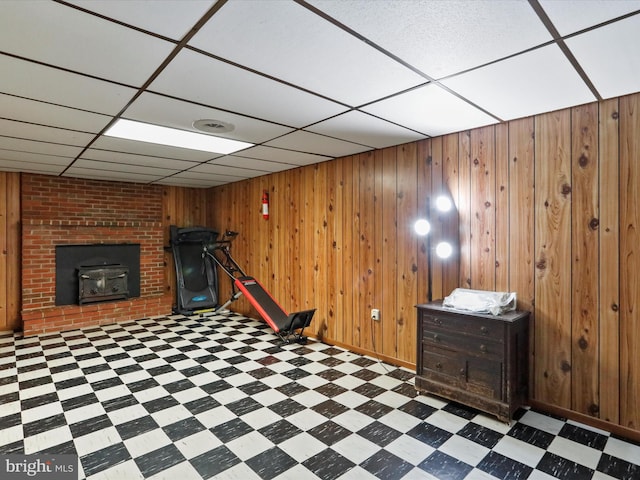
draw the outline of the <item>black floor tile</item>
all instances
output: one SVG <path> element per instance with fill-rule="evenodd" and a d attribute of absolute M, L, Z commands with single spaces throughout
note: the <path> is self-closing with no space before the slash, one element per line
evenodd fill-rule
<path fill-rule="evenodd" d="M 489 452 L 476 466 L 477 468 L 503 480 L 523 480 L 529 478 L 533 470 L 531 467 L 504 456 L 495 452 Z"/>
<path fill-rule="evenodd" d="M 393 480 L 401 478 L 411 470 L 413 469 L 413 465 L 410 463 L 385 450 L 381 450 L 360 464 L 360 466 L 377 478 L 383 480 Z"/>
<path fill-rule="evenodd" d="M 549 452 L 546 452 L 536 467 L 538 469 L 556 478 L 563 480 L 578 480 L 590 478 L 593 476 L 594 471 L 587 467 Z"/>
<path fill-rule="evenodd" d="M 331 449 L 327 449 L 319 453 L 302 462 L 305 467 L 322 480 L 335 480 L 345 474 L 355 466 L 355 464 L 337 452 Z"/>
<path fill-rule="evenodd" d="M 145 478 L 154 475 L 179 463 L 185 461 L 185 458 L 175 445 L 171 444 L 155 450 L 136 458 L 135 461 L 139 469 Z"/>
<path fill-rule="evenodd" d="M 444 453 L 439 451 L 436 451 L 418 465 L 418 467 L 439 479 L 456 480 L 463 480 L 473 469 L 473 467 Z"/>
<path fill-rule="evenodd" d="M 246 463 L 253 471 L 257 473 L 260 478 L 264 480 L 270 480 L 283 473 L 297 464 L 295 460 L 278 447 L 274 447 L 247 460 Z"/>

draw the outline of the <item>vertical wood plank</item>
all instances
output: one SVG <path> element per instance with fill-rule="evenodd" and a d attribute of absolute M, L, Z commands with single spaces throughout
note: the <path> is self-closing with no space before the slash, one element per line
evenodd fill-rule
<path fill-rule="evenodd" d="M 571 335 L 573 340 L 571 385 L 572 409 L 585 414 L 597 416 L 599 408 L 598 373 L 599 340 L 598 331 L 598 313 L 599 309 L 598 294 L 598 177 L 599 173 L 598 158 L 598 105 L 594 103 L 571 109 L 572 160 L 571 225 L 572 245 L 572 301 Z"/>
<path fill-rule="evenodd" d="M 370 310 L 375 307 L 375 284 L 376 280 L 375 249 L 375 166 L 373 152 L 367 152 L 359 155 L 359 224 L 360 228 L 359 241 L 359 250 L 358 289 L 355 293 L 360 307 L 360 314 L 359 319 L 361 335 L 360 346 L 366 350 L 373 351 L 373 322 L 370 317 Z"/>
<path fill-rule="evenodd" d="M 438 243 L 447 239 L 446 222 L 446 218 L 449 214 L 444 214 L 438 211 L 435 205 L 437 197 L 443 194 L 447 193 L 443 187 L 443 158 L 442 143 L 441 139 L 433 139 L 430 145 L 431 149 L 429 157 L 430 159 L 427 182 L 428 180 L 428 190 L 424 195 L 428 200 L 428 215 L 431 225 L 431 230 L 428 236 L 423 241 L 428 249 L 428 254 L 430 257 L 431 283 L 430 287 L 432 300 L 442 299 L 444 297 L 443 280 L 445 265 L 449 259 L 441 259 L 435 254 L 435 250 Z M 420 207 L 422 207 L 423 195 L 419 196 Z M 428 291 L 426 290 L 419 290 L 419 294 Z M 419 243 L 419 253 L 422 247 Z M 420 162 L 418 165 L 420 171 Z M 419 278 L 419 282 L 423 279 Z"/>
<path fill-rule="evenodd" d="M 398 250 L 397 199 L 397 185 L 398 181 L 397 160 L 397 148 L 392 147 L 382 150 L 383 161 L 382 169 L 382 228 L 384 255 L 382 259 L 382 278 L 383 294 L 381 306 L 384 317 L 382 321 L 382 350 L 383 354 L 393 358 L 397 358 L 397 328 L 398 308 L 397 304 Z"/>
<path fill-rule="evenodd" d="M 317 165 L 315 172 L 314 219 L 314 224 L 305 226 L 310 230 L 315 231 L 313 247 L 313 253 L 317 267 L 314 271 L 314 296 L 307 296 L 304 300 L 303 309 L 317 308 L 314 316 L 312 332 L 324 329 L 328 319 L 327 309 L 329 301 L 328 270 L 328 243 L 330 239 L 328 235 L 328 214 L 330 202 L 328 200 L 328 174 L 327 161 Z"/>
<path fill-rule="evenodd" d="M 417 157 L 416 144 L 412 143 L 397 147 L 398 176 L 397 207 L 399 238 L 398 253 L 398 269 L 397 273 L 398 291 L 397 327 L 398 353 L 399 357 L 414 363 L 416 356 L 416 344 L 415 311 L 414 307 L 417 296 L 417 281 L 416 277 L 417 263 L 417 239 L 411 232 L 417 213 L 417 168 L 416 161 Z"/>
<path fill-rule="evenodd" d="M 274 230 L 273 239 L 274 244 L 270 254 L 273 265 L 273 271 L 271 277 L 271 284 L 274 292 L 277 288 L 281 291 L 285 291 L 290 292 L 291 280 L 294 266 L 291 261 L 292 257 L 290 232 L 294 228 L 292 216 L 290 211 L 291 197 L 291 192 L 289 187 L 290 175 L 283 172 L 282 174 L 274 176 L 273 185 L 273 199 L 270 204 L 270 212 L 274 211 L 274 216 L 272 221 Z M 289 300 L 288 296 L 281 297 L 283 302 L 289 304 Z"/>
<path fill-rule="evenodd" d="M 471 130 L 471 172 L 470 183 L 472 203 L 470 219 L 471 237 L 471 285 L 473 289 L 490 290 L 495 290 L 495 161 L 494 126 Z"/>
<path fill-rule="evenodd" d="M 6 283 L 7 287 L 6 293 L 7 297 L 6 303 L 7 321 L 6 325 L 9 330 L 15 330 L 22 327 L 20 312 L 21 312 L 21 249 L 21 174 L 17 173 L 7 173 L 6 186 L 6 190 L 7 194 L 6 198 L 8 207 L 6 218 L 7 223 L 6 232 L 7 238 L 6 245 L 7 259 L 6 263 L 7 273 Z"/>
<path fill-rule="evenodd" d="M 8 178 L 11 174 L 10 173 L 0 172 L 0 331 L 9 330 L 10 321 L 7 306 L 9 300 L 8 289 L 9 274 L 7 248 L 9 242 L 8 235 L 8 227 L 9 223 L 8 216 L 9 205 L 8 198 Z"/>
<path fill-rule="evenodd" d="M 299 254 L 299 261 L 296 266 L 300 267 L 301 287 L 301 295 L 295 310 L 301 310 L 306 308 L 305 303 L 308 298 L 312 298 L 315 294 L 315 283 L 317 269 L 319 268 L 318 259 L 313 250 L 315 239 L 314 221 L 317 214 L 315 210 L 315 200 L 318 195 L 315 182 L 318 169 L 318 164 L 313 166 L 300 170 L 302 178 L 302 188 L 300 193 L 302 199 L 301 206 L 301 212 L 299 220 L 299 229 L 301 242 Z"/>
<path fill-rule="evenodd" d="M 535 277 L 534 260 L 535 255 L 534 240 L 535 221 L 534 192 L 535 173 L 534 164 L 534 122 L 533 117 L 523 119 L 510 122 L 509 127 L 509 247 L 510 254 L 509 267 L 509 290 L 517 292 L 518 308 L 533 312 L 534 296 L 535 292 L 534 281 Z M 530 331 L 532 339 L 535 330 L 532 325 Z"/>
<path fill-rule="evenodd" d="M 326 286 L 327 290 L 326 321 L 318 330 L 319 339 L 326 337 L 332 339 L 336 339 L 336 319 L 338 290 L 339 286 L 336 280 L 340 266 L 337 253 L 338 237 L 338 233 L 337 222 L 339 218 L 337 214 L 337 193 L 338 189 L 337 174 L 337 161 L 327 162 L 327 178 L 326 243 Z"/>
<path fill-rule="evenodd" d="M 285 308 L 292 311 L 300 310 L 301 300 L 303 274 L 302 269 L 307 267 L 309 263 L 306 256 L 305 236 L 301 233 L 302 222 L 302 218 L 304 214 L 303 193 L 305 186 L 303 172 L 308 169 L 299 168 L 290 172 L 290 176 L 288 182 L 290 205 L 288 213 L 291 224 L 289 229 L 290 235 L 289 245 L 291 254 L 287 268 L 292 271 L 291 281 L 286 290 L 282 288 L 279 291 L 281 298 L 289 298 Z"/>
<path fill-rule="evenodd" d="M 372 347 L 375 353 L 380 354 L 383 348 L 382 327 L 382 322 L 392 323 L 394 319 L 393 315 L 388 315 L 383 308 L 383 300 L 384 296 L 383 283 L 383 279 L 385 274 L 383 268 L 383 257 L 385 257 L 383 223 L 383 213 L 384 209 L 383 200 L 383 164 L 384 158 L 382 149 L 374 151 L 374 164 L 373 166 L 375 174 L 374 183 L 374 207 L 373 238 L 374 250 L 373 255 L 375 268 L 374 275 L 375 282 L 374 289 L 374 308 L 380 309 L 385 318 L 380 317 L 382 321 L 372 322 L 373 343 Z"/>
<path fill-rule="evenodd" d="M 508 124 L 504 123 L 495 126 L 495 240 L 495 290 L 500 291 L 511 291 L 509 284 L 509 268 L 510 262 L 509 239 L 509 214 L 510 210 L 509 199 L 509 129 Z"/>
<path fill-rule="evenodd" d="M 336 269 L 335 274 L 332 280 L 335 284 L 335 296 L 334 323 L 329 327 L 328 336 L 338 342 L 344 342 L 344 325 L 347 321 L 345 314 L 345 296 L 344 267 L 346 260 L 345 244 L 346 240 L 345 225 L 345 193 L 346 187 L 344 178 L 345 158 L 340 158 L 335 161 L 335 201 L 334 205 L 335 219 L 334 261 L 336 265 Z"/>
<path fill-rule="evenodd" d="M 359 294 L 361 286 L 360 265 L 361 233 L 361 223 L 360 184 L 361 180 L 360 173 L 360 155 L 354 155 L 352 165 L 352 186 L 351 190 L 353 214 L 353 230 L 351 234 L 352 254 L 352 263 L 350 271 L 350 281 L 348 289 L 349 294 L 352 300 L 352 309 L 351 313 L 353 344 L 361 349 L 363 343 L 362 336 L 362 309 Z"/>
<path fill-rule="evenodd" d="M 459 176 L 458 201 L 459 231 L 459 248 L 460 286 L 466 288 L 471 288 L 472 284 L 472 275 L 471 264 L 472 258 L 471 244 L 472 240 L 471 235 L 471 206 L 472 202 L 471 191 L 471 155 L 470 132 L 466 131 L 458 134 Z"/>
<path fill-rule="evenodd" d="M 441 165 L 441 148 L 439 151 L 435 146 L 436 154 L 432 150 L 432 143 L 431 138 L 417 142 L 417 212 L 416 219 L 421 218 L 430 218 L 430 211 L 426 211 L 429 207 L 432 194 L 432 177 L 433 163 L 436 162 Z M 436 281 L 440 286 L 442 278 L 441 270 L 435 281 L 433 279 L 436 275 L 435 271 L 429 272 L 429 253 L 428 248 L 432 243 L 428 241 L 430 236 L 417 237 L 417 286 L 418 298 L 421 303 L 427 300 L 427 296 L 429 288 L 429 275 L 432 274 L 432 286 Z M 439 294 L 442 289 L 438 288 L 438 293 L 432 298 L 443 298 Z M 416 235 L 412 227 L 411 234 Z M 434 227 L 432 220 L 432 230 Z M 433 230 L 429 235 L 433 235 Z M 437 160 L 433 159 L 437 156 Z"/>
<path fill-rule="evenodd" d="M 635 95 L 620 98 L 620 270 L 620 377 L 621 381 L 620 398 L 621 409 L 619 422 L 625 427 L 640 429 L 640 411 L 637 407 L 640 396 L 640 325 L 640 282 L 638 274 L 640 267 L 640 198 L 637 193 L 640 182 L 640 135 L 640 96 Z"/>
<path fill-rule="evenodd" d="M 453 211 L 448 214 L 444 223 L 443 228 L 446 233 L 446 239 L 450 241 L 454 246 L 454 255 L 447 261 L 446 266 L 443 272 L 443 296 L 450 294 L 452 290 L 460 286 L 460 217 L 459 213 L 460 203 L 460 182 L 459 171 L 458 134 L 451 134 L 442 137 L 443 173 L 443 186 L 446 192 L 450 195 L 455 207 Z"/>
<path fill-rule="evenodd" d="M 619 170 L 619 114 L 618 99 L 611 99 L 600 103 L 599 141 L 599 167 L 600 171 L 599 182 L 599 235 L 600 249 L 599 296 L 600 300 L 599 319 L 600 356 L 599 361 L 600 418 L 613 423 L 619 423 L 620 407 L 620 356 L 619 352 L 620 340 L 619 308 L 620 302 L 619 286 L 620 264 L 619 206 L 620 196 Z"/>
<path fill-rule="evenodd" d="M 354 238 L 358 233 L 358 226 L 353 192 L 357 184 L 357 177 L 354 173 L 354 165 L 356 161 L 354 156 L 346 157 L 343 165 L 344 185 L 343 197 L 344 201 L 344 214 L 342 218 L 343 250 L 343 261 L 342 278 L 344 295 L 343 296 L 343 310 L 344 320 L 341 340 L 349 345 L 359 345 L 359 337 L 353 320 L 358 317 L 354 307 L 354 280 L 353 275 L 355 267 L 354 262 L 357 257 Z"/>
<path fill-rule="evenodd" d="M 535 270 L 534 266 L 535 250 L 535 220 L 534 191 L 535 171 L 534 118 L 530 117 L 509 122 L 509 211 L 508 215 L 509 225 L 509 290 L 516 292 L 518 308 L 531 312 L 529 323 L 529 380 L 528 385 L 529 395 L 533 397 L 535 390 L 535 343 L 537 327 L 534 308 L 535 286 Z"/>
<path fill-rule="evenodd" d="M 570 134 L 570 112 L 565 110 L 536 117 L 535 155 L 536 159 L 535 179 L 536 193 L 535 205 L 536 213 L 536 279 L 535 290 L 536 346 L 535 396 L 538 400 L 566 408 L 571 408 L 571 285 L 570 275 L 571 267 L 571 240 L 570 197 L 571 193 Z"/>

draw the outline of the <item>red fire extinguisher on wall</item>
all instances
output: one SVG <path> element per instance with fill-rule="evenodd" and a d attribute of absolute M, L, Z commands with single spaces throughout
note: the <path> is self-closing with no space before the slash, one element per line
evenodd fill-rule
<path fill-rule="evenodd" d="M 262 215 L 264 219 L 268 219 L 269 217 L 269 198 L 267 190 L 263 190 L 262 201 Z"/>

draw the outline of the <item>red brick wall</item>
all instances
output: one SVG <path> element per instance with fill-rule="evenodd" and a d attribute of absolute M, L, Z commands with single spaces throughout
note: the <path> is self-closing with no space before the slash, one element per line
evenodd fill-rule
<path fill-rule="evenodd" d="M 133 319 L 167 314 L 171 312 L 172 298 L 165 292 L 162 209 L 162 186 L 88 180 L 25 174 L 22 181 L 22 316 L 25 335 L 72 329 Z M 141 247 L 140 298 L 81 306 L 77 305 L 55 306 L 55 245 L 93 244 L 95 243 L 139 243 Z"/>

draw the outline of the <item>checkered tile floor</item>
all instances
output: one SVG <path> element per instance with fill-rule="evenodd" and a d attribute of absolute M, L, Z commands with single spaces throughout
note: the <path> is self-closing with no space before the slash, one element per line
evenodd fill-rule
<path fill-rule="evenodd" d="M 528 410 L 518 411 L 519 419 L 508 426 L 470 409 L 429 396 L 417 396 L 413 387 L 413 373 L 323 343 L 281 346 L 265 324 L 233 314 L 227 317 L 198 317 L 173 316 L 25 338 L 10 333 L 0 334 L 0 454 L 19 453 L 78 454 L 81 463 L 80 478 L 125 480 L 142 478 L 193 479 L 423 479 L 640 479 L 640 446 L 579 424 Z"/>

